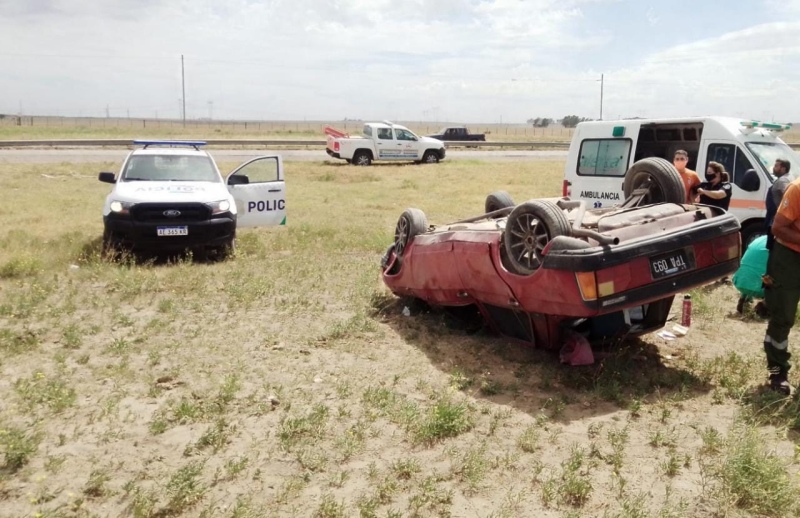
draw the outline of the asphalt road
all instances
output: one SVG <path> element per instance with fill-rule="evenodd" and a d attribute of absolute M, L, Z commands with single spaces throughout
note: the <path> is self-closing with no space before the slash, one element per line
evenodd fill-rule
<path fill-rule="evenodd" d="M 0 166 L 4 163 L 72 163 L 121 162 L 131 150 L 125 149 L 98 149 L 94 148 L 74 149 L 0 149 Z M 447 159 L 457 160 L 472 159 L 478 160 L 499 161 L 564 160 L 568 152 L 563 150 L 447 150 Z M 279 154 L 287 161 L 328 161 L 342 163 L 342 161 L 333 159 L 327 156 L 324 150 L 260 150 L 208 149 L 217 162 L 228 162 L 243 161 L 266 154 Z"/>

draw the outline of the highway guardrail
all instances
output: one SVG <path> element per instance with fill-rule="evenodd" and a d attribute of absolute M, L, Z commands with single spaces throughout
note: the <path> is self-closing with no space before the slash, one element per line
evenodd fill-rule
<path fill-rule="evenodd" d="M 39 140 L 0 140 L 0 148 L 47 147 L 134 147 L 133 141 L 128 139 L 41 139 Z M 322 147 L 326 145 L 326 140 L 272 139 L 206 139 L 206 144 L 210 146 L 248 146 L 285 148 L 317 146 Z M 569 149 L 570 142 L 542 142 L 464 141 L 445 142 L 446 147 L 514 148 L 537 149 Z M 787 143 L 794 149 L 800 149 L 800 143 Z"/>
<path fill-rule="evenodd" d="M 133 141 L 128 139 L 41 139 L 39 140 L 0 140 L 0 148 L 47 147 L 134 147 Z M 292 147 L 326 146 L 326 140 L 271 139 L 207 139 L 203 140 L 209 146 L 242 146 L 279 147 L 283 148 Z M 446 142 L 445 147 L 510 147 L 536 149 L 568 149 L 570 142 Z"/>

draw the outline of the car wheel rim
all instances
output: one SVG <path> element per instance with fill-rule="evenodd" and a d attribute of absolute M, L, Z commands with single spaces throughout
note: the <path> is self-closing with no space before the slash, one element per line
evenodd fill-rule
<path fill-rule="evenodd" d="M 359 165 L 366 165 L 367 163 L 367 157 L 363 155 L 360 155 L 357 159 L 356 163 Z"/>
<path fill-rule="evenodd" d="M 541 263 L 541 253 L 549 240 L 546 229 L 542 222 L 534 216 L 529 214 L 525 214 L 518 218 L 510 231 L 513 237 L 510 248 L 510 254 L 519 264 L 528 269 L 533 270 L 537 269 Z"/>
<path fill-rule="evenodd" d="M 436 160 L 435 156 L 431 154 L 430 153 L 427 157 L 427 158 L 426 162 L 430 163 L 434 163 Z"/>
<path fill-rule="evenodd" d="M 396 227 L 395 234 L 395 255 L 401 257 L 403 253 L 408 240 L 409 228 L 409 223 L 405 217 L 401 217 Z"/>
<path fill-rule="evenodd" d="M 639 177 L 641 178 L 635 185 L 635 189 L 645 188 L 648 192 L 643 198 L 644 204 L 654 204 L 663 201 L 665 197 L 659 185 L 649 173 L 644 173 Z"/>

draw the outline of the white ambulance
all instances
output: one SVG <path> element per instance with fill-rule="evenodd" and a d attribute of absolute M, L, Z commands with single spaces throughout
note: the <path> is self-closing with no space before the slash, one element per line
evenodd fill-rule
<path fill-rule="evenodd" d="M 733 192 L 729 209 L 740 221 L 742 228 L 742 242 L 744 246 L 757 236 L 764 233 L 765 201 L 767 191 L 775 179 L 771 171 L 777 158 L 791 161 L 791 174 L 800 175 L 800 156 L 777 136 L 781 132 L 790 129 L 792 125 L 710 116 L 673 119 L 639 119 L 583 122 L 576 127 L 566 161 L 562 195 L 586 201 L 593 208 L 609 207 L 624 202 L 623 180 L 627 171 L 636 162 L 647 157 L 659 157 L 671 162 L 675 151 L 683 148 L 689 155 L 688 168 L 697 172 L 702 182 L 709 161 L 720 162 L 730 174 Z"/>

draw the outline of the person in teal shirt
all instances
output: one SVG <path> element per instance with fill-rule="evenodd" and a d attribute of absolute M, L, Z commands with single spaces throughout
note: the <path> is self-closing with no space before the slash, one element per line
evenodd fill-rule
<path fill-rule="evenodd" d="M 752 241 L 746 250 L 740 262 L 740 266 L 732 278 L 733 284 L 739 292 L 740 296 L 737 306 L 737 313 L 743 313 L 745 305 L 754 299 L 764 299 L 764 293 L 762 277 L 766 272 L 769 251 L 767 247 L 767 235 L 762 235 Z M 766 309 L 762 302 L 756 308 L 757 313 L 763 317 Z"/>

